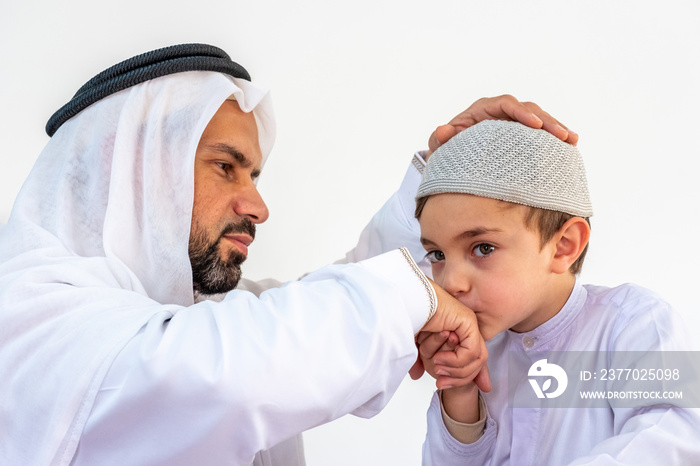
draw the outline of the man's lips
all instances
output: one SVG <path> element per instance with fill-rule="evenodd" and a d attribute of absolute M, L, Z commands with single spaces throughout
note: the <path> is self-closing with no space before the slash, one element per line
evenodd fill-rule
<path fill-rule="evenodd" d="M 253 239 L 251 236 L 244 234 L 229 234 L 222 237 L 235 245 L 240 251 L 242 253 L 247 256 L 248 250 L 248 246 L 252 243 Z"/>

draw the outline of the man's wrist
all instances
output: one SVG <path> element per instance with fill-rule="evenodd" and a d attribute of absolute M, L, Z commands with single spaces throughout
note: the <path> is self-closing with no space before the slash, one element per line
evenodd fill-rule
<path fill-rule="evenodd" d="M 427 294 L 429 303 L 429 310 L 428 315 L 422 327 L 434 316 L 437 310 L 438 302 L 436 293 L 430 281 L 420 269 L 411 256 L 407 248 L 399 248 L 404 257 L 416 276 L 421 282 Z M 416 329 L 415 331 L 416 335 L 420 329 Z"/>

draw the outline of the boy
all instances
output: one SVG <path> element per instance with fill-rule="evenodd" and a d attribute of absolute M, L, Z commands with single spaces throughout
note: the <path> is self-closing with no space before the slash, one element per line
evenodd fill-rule
<path fill-rule="evenodd" d="M 482 394 L 473 382 L 464 385 L 466 375 L 432 363 L 432 356 L 438 348 L 446 351 L 455 347 L 442 335 L 419 335 L 421 362 L 442 388 L 433 398 L 428 413 L 428 431 L 423 450 L 423 465 L 506 464 L 522 465 L 605 464 L 698 464 L 700 452 L 697 412 L 652 400 L 621 406 L 610 402 L 605 408 L 557 409 L 553 398 L 566 389 L 566 382 L 557 378 L 556 395 L 548 383 L 515 386 L 511 358 L 527 361 L 531 377 L 548 364 L 545 358 L 557 351 L 597 354 L 617 354 L 612 352 L 655 352 L 687 349 L 681 323 L 669 306 L 649 291 L 633 285 L 610 288 L 582 285 L 576 279 L 587 249 L 592 211 L 583 163 L 577 149 L 543 132 L 505 121 L 485 121 L 460 133 L 431 156 L 418 189 L 416 214 L 421 226 L 421 237 L 437 283 L 475 312 L 489 352 L 488 366 L 493 389 Z M 522 408 L 516 401 L 539 390 L 542 400 Z"/>

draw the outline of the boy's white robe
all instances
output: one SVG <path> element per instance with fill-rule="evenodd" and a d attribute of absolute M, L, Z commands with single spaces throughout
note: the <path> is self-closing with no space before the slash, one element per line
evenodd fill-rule
<path fill-rule="evenodd" d="M 508 370 L 509 358 L 513 352 L 533 363 L 549 351 L 599 352 L 633 351 L 637 352 L 687 351 L 689 346 L 682 322 L 669 305 L 649 290 L 629 284 L 613 288 L 577 284 L 564 308 L 551 319 L 532 331 L 525 333 L 506 331 L 487 342 L 492 391 L 483 395 L 488 413 L 484 435 L 474 444 L 461 444 L 448 433 L 444 425 L 437 393 L 433 398 L 428 413 L 428 431 L 423 449 L 423 465 L 428 466 L 501 465 L 533 466 L 592 465 L 697 465 L 700 458 L 700 415 L 697 409 L 684 409 L 674 406 L 673 401 L 640 400 L 636 408 L 510 408 L 509 403 Z M 683 377 L 692 382 L 693 376 L 685 366 Z M 697 389 L 697 377 L 687 390 Z"/>

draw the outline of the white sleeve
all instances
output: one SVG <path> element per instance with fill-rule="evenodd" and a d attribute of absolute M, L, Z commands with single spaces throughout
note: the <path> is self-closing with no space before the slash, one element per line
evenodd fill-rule
<path fill-rule="evenodd" d="M 348 252 L 345 259 L 338 262 L 357 262 L 397 248 L 404 247 L 408 249 L 414 259 L 425 273 L 430 276 L 430 265 L 424 259 L 425 251 L 420 242 L 420 230 L 418 222 L 414 217 L 415 207 L 415 196 L 421 180 L 422 172 L 425 162 L 422 157 L 422 153 L 418 152 L 414 156 L 410 165 L 398 190 L 387 201 L 373 217 L 361 233 L 358 243 L 355 248 Z"/>
<path fill-rule="evenodd" d="M 251 464 L 255 454 L 305 430 L 350 413 L 371 417 L 384 407 L 417 357 L 414 337 L 435 307 L 433 290 L 404 251 L 394 251 L 360 263 L 326 267 L 302 279 L 262 293 L 259 298 L 246 291 L 233 291 L 221 302 L 204 301 L 174 314 L 165 311 L 154 317 L 117 357 L 102 385 L 80 441 L 73 465 L 210 464 Z"/>
<path fill-rule="evenodd" d="M 399 188 L 385 203 L 373 217 L 361 233 L 357 245 L 334 264 L 341 264 L 357 262 L 400 248 L 406 247 L 419 267 L 427 276 L 432 277 L 431 265 L 425 260 L 425 251 L 420 242 L 420 230 L 418 222 L 414 217 L 415 205 L 415 195 L 422 176 L 422 171 L 426 163 L 423 157 L 424 151 L 415 153 Z M 237 289 L 253 292 L 257 297 L 265 290 L 283 285 L 282 283 L 273 279 L 254 281 L 243 278 L 239 283 Z M 215 300 L 222 300 L 225 295 L 209 296 L 209 298 Z"/>

